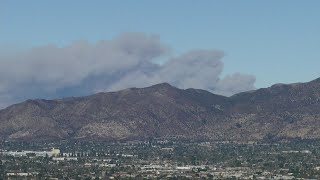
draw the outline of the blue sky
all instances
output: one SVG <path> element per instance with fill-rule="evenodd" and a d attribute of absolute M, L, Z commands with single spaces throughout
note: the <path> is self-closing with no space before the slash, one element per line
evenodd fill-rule
<path fill-rule="evenodd" d="M 104 0 L 29 0 L 25 1 L 17 0 L 0 0 L 0 48 L 2 53 L 11 52 L 21 49 L 49 44 L 55 44 L 62 47 L 78 40 L 86 40 L 93 42 L 103 39 L 110 39 L 124 32 L 143 32 L 153 34 L 158 34 L 163 42 L 170 45 L 174 50 L 174 54 L 180 54 L 192 49 L 218 49 L 224 51 L 227 55 L 223 58 L 224 66 L 223 74 L 242 72 L 256 76 L 256 87 L 266 87 L 279 82 L 286 83 L 311 80 L 320 77 L 320 1 L 316 0 L 305 1 L 301 0 L 270 0 L 266 1 L 246 0 L 239 1 L 225 0 L 221 1 L 209 0 L 194 1 L 190 0 L 169 0 L 159 1 L 141 0 L 137 1 L 121 0 L 110 1 Z"/>

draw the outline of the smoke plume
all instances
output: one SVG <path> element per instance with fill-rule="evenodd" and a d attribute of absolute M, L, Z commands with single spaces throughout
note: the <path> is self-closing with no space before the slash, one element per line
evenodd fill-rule
<path fill-rule="evenodd" d="M 93 44 L 85 41 L 74 42 L 69 46 L 61 48 L 54 45 L 49 45 L 10 55 L 0 56 L 0 106 L 4 107 L 13 103 L 32 98 L 58 98 L 66 96 L 79 96 L 91 94 L 100 91 L 113 91 L 131 87 L 144 87 L 163 82 L 167 82 L 180 88 L 197 88 L 228 96 L 240 92 L 254 89 L 255 76 L 237 73 L 221 77 L 223 66 L 222 58 L 224 57 L 224 53 L 217 50 L 192 50 L 176 57 L 170 57 L 171 47 L 161 42 L 159 36 L 149 35 L 142 33 L 126 33 L 112 39 L 99 41 Z M 155 63 L 158 58 L 168 58 L 164 63 Z"/>

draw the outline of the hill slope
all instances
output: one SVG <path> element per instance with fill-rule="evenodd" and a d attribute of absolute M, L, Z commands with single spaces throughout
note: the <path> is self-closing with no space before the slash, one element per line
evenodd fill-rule
<path fill-rule="evenodd" d="M 91 96 L 75 98 L 70 98 L 55 100 L 30 100 L 9 107 L 0 111 L 0 139 L 17 140 L 82 139 L 124 140 L 154 137 L 171 138 L 244 141 L 280 138 L 320 138 L 320 79 L 306 83 L 294 84 L 289 85 L 279 84 L 271 87 L 238 94 L 231 97 L 219 96 L 203 90 L 191 89 L 182 90 L 165 83 L 145 88 L 132 88 L 116 92 L 100 93 Z"/>

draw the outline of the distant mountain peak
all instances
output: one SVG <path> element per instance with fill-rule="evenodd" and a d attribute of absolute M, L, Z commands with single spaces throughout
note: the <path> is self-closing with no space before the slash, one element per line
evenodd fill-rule
<path fill-rule="evenodd" d="M 177 88 L 175 87 L 170 84 L 166 82 L 164 82 L 162 83 L 156 84 L 149 87 L 150 88 Z"/>
<path fill-rule="evenodd" d="M 242 93 L 229 97 L 220 96 L 201 89 L 179 89 L 166 82 L 143 88 L 131 88 L 119 91 L 99 93 L 94 95 L 83 97 L 66 98 L 57 100 L 28 100 L 22 103 L 14 105 L 0 111 L 0 139 L 17 140 L 33 140 L 83 139 L 93 140 L 146 139 L 150 137 L 165 138 L 177 138 L 188 139 L 246 141 L 253 140 L 262 140 L 267 137 L 282 138 L 320 138 L 320 78 L 307 83 L 285 84 L 277 84 L 270 87 Z"/>
<path fill-rule="evenodd" d="M 316 79 L 310 82 L 315 82 L 320 83 L 320 77 Z"/>

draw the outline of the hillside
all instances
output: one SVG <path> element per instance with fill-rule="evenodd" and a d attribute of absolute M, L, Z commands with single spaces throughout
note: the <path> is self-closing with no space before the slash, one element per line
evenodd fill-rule
<path fill-rule="evenodd" d="M 279 84 L 266 88 L 238 94 L 231 97 L 219 96 L 203 90 L 193 89 L 182 90 L 165 83 L 145 88 L 131 88 L 116 92 L 100 93 L 85 97 L 69 98 L 53 100 L 30 100 L 9 107 L 0 111 L 0 138 L 8 140 L 30 140 L 34 141 L 43 140 L 77 139 L 86 140 L 121 140 L 144 139 L 152 137 L 210 140 L 252 141 L 266 139 L 280 139 L 303 138 L 311 139 L 320 138 L 320 78 L 307 83 L 286 84 Z"/>

